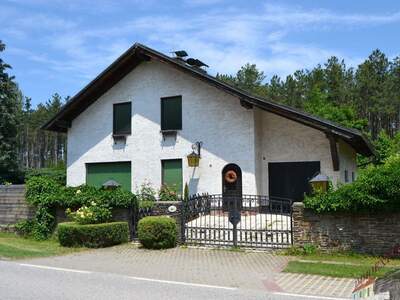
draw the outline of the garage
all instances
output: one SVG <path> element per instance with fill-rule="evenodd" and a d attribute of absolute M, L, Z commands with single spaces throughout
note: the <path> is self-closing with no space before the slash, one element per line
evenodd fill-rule
<path fill-rule="evenodd" d="M 304 198 L 304 194 L 310 192 L 309 180 L 320 172 L 320 161 L 308 161 L 306 162 L 284 162 L 270 163 L 268 164 L 269 176 L 269 193 L 270 197 L 274 197 L 287 198 L 296 201 L 302 201 Z"/>
<path fill-rule="evenodd" d="M 124 190 L 131 191 L 131 162 L 114 162 L 110 163 L 86 163 L 86 183 L 91 186 L 100 187 L 106 182 L 110 180 L 116 181 Z"/>

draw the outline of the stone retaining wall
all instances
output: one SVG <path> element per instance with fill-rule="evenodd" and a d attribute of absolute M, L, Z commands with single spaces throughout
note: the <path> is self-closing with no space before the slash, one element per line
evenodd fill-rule
<path fill-rule="evenodd" d="M 14 224 L 21 220 L 32 218 L 34 215 L 34 208 L 28 205 L 25 201 L 25 185 L 0 185 L 0 231 L 13 231 Z"/>
<path fill-rule="evenodd" d="M 386 214 L 369 213 L 359 214 L 340 213 L 322 214 L 318 214 L 311 210 L 304 208 L 304 204 L 296 202 L 293 205 L 293 242 L 295 246 L 302 246 L 307 243 L 312 243 L 318 246 L 323 250 L 349 250 L 360 253 L 379 254 L 384 254 L 390 252 L 398 244 L 400 244 L 400 213 Z"/>

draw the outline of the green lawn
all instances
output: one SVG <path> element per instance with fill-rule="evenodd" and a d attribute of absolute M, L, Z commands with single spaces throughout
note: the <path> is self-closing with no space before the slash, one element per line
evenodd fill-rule
<path fill-rule="evenodd" d="M 354 253 L 341 253 L 335 252 L 337 253 L 320 253 L 305 255 L 296 256 L 297 258 L 305 261 L 328 262 L 339 262 L 345 264 L 349 264 L 366 265 L 370 266 L 375 264 L 379 259 L 379 257 L 367 255 L 363 255 Z M 391 259 L 386 266 L 391 267 L 400 267 L 400 259 Z"/>
<path fill-rule="evenodd" d="M 309 274 L 327 276 L 335 277 L 354 278 L 360 277 L 370 270 L 371 266 L 367 265 L 359 265 L 361 266 L 338 264 L 334 264 L 314 262 L 290 261 L 283 272 Z M 394 270 L 394 268 L 384 267 L 375 274 L 378 278 L 382 276 L 388 272 Z"/>
<path fill-rule="evenodd" d="M 323 253 L 317 252 L 312 254 L 292 255 L 295 253 L 287 252 L 282 253 L 286 255 L 294 256 L 295 260 L 289 262 L 289 263 L 283 272 L 310 274 L 335 277 L 355 278 L 359 277 L 369 270 L 379 261 L 380 257 L 343 252 Z M 391 259 L 386 265 L 375 274 L 378 277 L 382 276 L 388 272 L 396 269 L 400 269 L 400 259 Z"/>
<path fill-rule="evenodd" d="M 28 238 L 23 238 L 11 233 L 0 233 L 0 259 L 16 259 L 51 256 L 61 255 L 84 250 L 86 248 L 69 248 L 63 247 L 59 245 L 58 241 L 54 240 L 38 241 Z"/>

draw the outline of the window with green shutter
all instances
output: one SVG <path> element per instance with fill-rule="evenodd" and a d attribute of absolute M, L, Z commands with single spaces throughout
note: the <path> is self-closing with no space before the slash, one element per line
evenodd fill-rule
<path fill-rule="evenodd" d="M 127 135 L 131 134 L 131 102 L 127 102 L 123 103 L 118 103 L 113 105 L 113 134 L 116 135 Z"/>
<path fill-rule="evenodd" d="M 168 130 L 182 130 L 182 96 L 175 96 L 173 97 L 169 97 L 161 98 L 161 130 L 165 131 Z"/>
<path fill-rule="evenodd" d="M 182 194 L 182 160 L 180 159 L 174 159 L 170 160 L 162 160 L 162 184 L 174 189 L 178 194 Z"/>

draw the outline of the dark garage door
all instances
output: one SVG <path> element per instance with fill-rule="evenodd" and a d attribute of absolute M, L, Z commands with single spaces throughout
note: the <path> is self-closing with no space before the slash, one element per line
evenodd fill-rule
<path fill-rule="evenodd" d="M 310 193 L 310 187 L 308 181 L 318 172 L 320 172 L 320 161 L 313 161 L 311 162 L 288 162 L 270 163 L 268 164 L 269 172 L 269 195 L 272 197 L 277 197 L 288 198 L 297 201 L 302 201 L 304 197 L 304 193 Z"/>
<path fill-rule="evenodd" d="M 114 180 L 119 183 L 124 190 L 131 191 L 131 162 L 114 162 L 112 163 L 90 163 L 86 164 L 86 172 L 87 170 L 86 179 L 86 184 L 97 187 L 101 187 L 103 183 L 109 180 Z"/>

